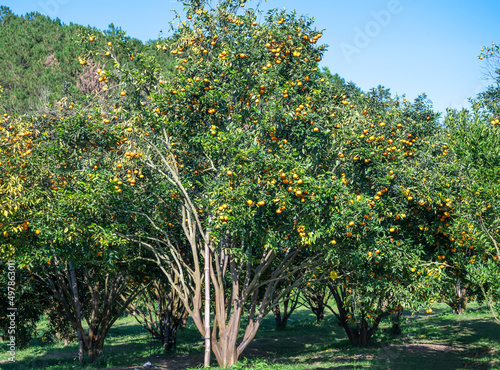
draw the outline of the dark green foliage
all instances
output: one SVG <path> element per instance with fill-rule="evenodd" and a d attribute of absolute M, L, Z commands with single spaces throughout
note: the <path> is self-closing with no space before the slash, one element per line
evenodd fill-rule
<path fill-rule="evenodd" d="M 44 298 L 43 290 L 36 280 L 32 280 L 31 270 L 23 269 L 9 270 L 10 271 L 15 271 L 15 280 L 16 284 L 13 289 L 14 295 L 13 305 L 10 304 L 9 296 L 9 292 L 8 265 L 3 263 L 0 266 L 0 281 L 1 285 L 0 294 L 0 337 L 5 341 L 9 342 L 11 336 L 15 338 L 16 344 L 20 349 L 25 348 L 30 340 L 36 336 L 36 326 L 43 313 L 43 310 L 47 307 L 48 301 Z M 15 333 L 10 325 L 11 321 L 9 316 L 13 313 L 16 314 L 15 323 Z"/>
<path fill-rule="evenodd" d="M 81 78 L 84 74 L 84 66 L 80 65 L 78 59 L 82 47 L 76 42 L 79 31 L 86 27 L 75 24 L 65 25 L 59 19 L 53 20 L 44 15 L 33 12 L 22 16 L 18 16 L 12 13 L 8 7 L 0 6 L 0 85 L 4 90 L 0 105 L 0 113 L 21 114 L 39 111 L 63 97 L 67 97 L 71 101 L 76 101 L 85 98 L 81 88 Z M 144 44 L 139 40 L 126 37 L 125 40 L 130 44 L 128 49 L 135 54 L 141 52 L 148 54 L 165 53 L 156 49 L 156 41 Z M 113 40 L 124 32 L 112 24 L 104 33 L 106 39 Z M 173 69 L 171 58 L 167 57 L 158 59 L 163 70 Z M 92 32 L 100 32 L 93 28 Z"/>

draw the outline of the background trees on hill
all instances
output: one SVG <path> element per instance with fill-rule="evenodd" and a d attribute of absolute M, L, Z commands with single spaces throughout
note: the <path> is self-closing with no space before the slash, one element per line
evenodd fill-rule
<path fill-rule="evenodd" d="M 64 25 L 59 19 L 53 20 L 41 14 L 34 12 L 22 16 L 14 15 L 8 7 L 0 6 L 0 48 L 2 55 L 0 62 L 0 68 L 3 72 L 0 76 L 0 85 L 5 88 L 4 96 L 0 104 L 0 110 L 9 114 L 23 114 L 47 110 L 48 106 L 65 97 L 70 101 L 80 101 L 85 98 L 85 94 L 94 91 L 88 89 L 89 80 L 95 81 L 79 64 L 80 46 L 75 42 L 80 31 L 86 28 L 90 32 L 98 32 L 95 28 L 88 28 L 76 24 Z M 127 53 L 134 53 L 143 52 L 152 55 L 160 52 L 153 45 L 125 36 L 123 31 L 112 24 L 105 32 L 106 42 L 113 42 L 119 39 L 127 43 Z M 170 70 L 173 66 L 169 57 L 159 60 L 160 65 L 166 70 Z"/>

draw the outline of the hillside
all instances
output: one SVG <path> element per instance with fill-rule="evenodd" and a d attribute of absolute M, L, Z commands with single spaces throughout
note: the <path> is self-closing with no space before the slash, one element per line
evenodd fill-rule
<path fill-rule="evenodd" d="M 32 12 L 22 16 L 14 15 L 9 8 L 0 5 L 0 86 L 4 89 L 0 103 L 1 113 L 21 114 L 40 110 L 65 96 L 72 100 L 82 99 L 88 90 L 85 86 L 85 79 L 88 79 L 88 72 L 79 63 L 80 48 L 77 42 L 78 32 L 86 27 L 75 24 L 65 25 L 59 19 L 53 20 L 39 13 Z M 158 53 L 157 49 L 136 39 L 127 37 L 128 48 L 134 52 Z M 106 38 L 113 39 L 124 32 L 110 24 L 110 29 L 104 31 Z M 159 61 L 166 70 L 173 68 L 167 56 Z M 94 33 L 99 31 L 93 28 Z"/>

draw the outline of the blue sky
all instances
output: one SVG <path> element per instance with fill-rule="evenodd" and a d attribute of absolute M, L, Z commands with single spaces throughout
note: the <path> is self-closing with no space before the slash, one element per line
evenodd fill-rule
<path fill-rule="evenodd" d="M 325 30 L 322 42 L 330 46 L 321 64 L 349 81 L 353 81 L 365 91 L 380 84 L 391 89 L 392 93 L 405 94 L 411 100 L 424 91 L 433 102 L 436 110 L 443 111 L 448 107 L 459 108 L 467 105 L 467 99 L 482 91 L 489 82 L 483 79 L 484 65 L 477 57 L 481 46 L 500 41 L 500 33 L 498 29 L 498 15 L 500 11 L 500 0 L 471 1 L 439 0 L 268 0 L 260 5 L 263 9 L 278 8 L 295 9 L 316 19 L 316 28 Z M 0 0 L 0 4 L 7 6 L 15 13 L 19 15 L 34 11 L 59 19 L 66 24 L 75 23 L 106 29 L 111 22 L 127 31 L 128 35 L 145 41 L 156 38 L 161 30 L 168 31 L 168 21 L 173 19 L 172 8 L 182 12 L 182 5 L 174 0 L 123 0 L 119 1 L 77 0 Z M 250 3 L 250 8 L 256 4 L 255 0 Z"/>

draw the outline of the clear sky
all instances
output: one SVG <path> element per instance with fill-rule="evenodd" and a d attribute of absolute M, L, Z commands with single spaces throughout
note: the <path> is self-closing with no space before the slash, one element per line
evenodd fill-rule
<path fill-rule="evenodd" d="M 263 9 L 284 8 L 314 17 L 317 29 L 325 29 L 324 36 L 320 41 L 330 46 L 321 64 L 328 67 L 333 72 L 367 90 L 380 84 L 391 89 L 391 93 L 406 94 L 411 100 L 424 91 L 434 103 L 435 110 L 444 111 L 447 107 L 460 108 L 467 105 L 467 99 L 482 91 L 489 82 L 483 79 L 484 63 L 477 59 L 481 46 L 500 41 L 500 31 L 498 27 L 498 16 L 500 12 L 500 0 L 465 1 L 449 0 L 268 0 L 260 5 Z M 146 41 L 156 38 L 161 30 L 167 31 L 173 16 L 172 8 L 182 12 L 182 4 L 172 0 L 0 0 L 0 5 L 8 6 L 15 14 L 22 15 L 34 11 L 59 19 L 66 24 L 74 23 L 106 29 L 111 22 L 127 31 L 127 35 Z M 256 4 L 255 0 L 247 6 L 252 7 Z"/>

